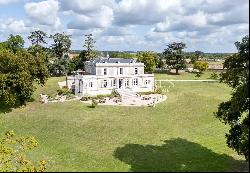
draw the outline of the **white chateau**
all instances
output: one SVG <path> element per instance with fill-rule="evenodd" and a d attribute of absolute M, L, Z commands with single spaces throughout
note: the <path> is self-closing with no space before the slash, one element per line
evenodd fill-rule
<path fill-rule="evenodd" d="M 132 59 L 110 58 L 98 58 L 92 60 L 85 63 L 85 74 L 77 73 L 74 77 L 74 83 L 73 83 L 76 95 L 79 96 L 89 95 L 94 96 L 104 94 L 110 94 L 114 89 L 119 90 L 131 92 L 143 92 L 154 91 L 154 74 L 144 74 L 144 63 L 139 63 Z"/>

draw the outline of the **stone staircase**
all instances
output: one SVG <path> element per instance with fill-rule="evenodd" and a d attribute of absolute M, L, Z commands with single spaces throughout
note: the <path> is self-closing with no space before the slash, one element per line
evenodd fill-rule
<path fill-rule="evenodd" d="M 136 92 L 135 92 L 130 89 L 117 89 L 117 92 L 121 95 L 122 99 L 130 99 L 139 98 L 139 97 Z"/>

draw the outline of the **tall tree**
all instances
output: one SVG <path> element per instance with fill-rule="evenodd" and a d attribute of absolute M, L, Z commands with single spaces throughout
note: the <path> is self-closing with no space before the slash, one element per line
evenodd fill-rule
<path fill-rule="evenodd" d="M 44 62 L 41 58 L 36 58 L 29 53 L 25 50 L 20 50 L 15 53 L 8 49 L 4 49 L 0 51 L 0 104 L 13 105 L 18 104 L 23 104 L 30 99 L 35 89 L 34 82 L 44 85 L 46 80 L 48 76 L 47 69 Z"/>
<path fill-rule="evenodd" d="M 43 59 L 46 64 L 47 68 L 49 67 L 49 61 L 51 58 L 51 51 L 50 49 L 43 46 L 43 44 L 47 44 L 46 39 L 48 37 L 46 33 L 40 30 L 35 31 L 31 32 L 31 35 L 27 38 L 31 41 L 32 45 L 26 50 L 30 53 L 35 57 L 38 57 Z"/>
<path fill-rule="evenodd" d="M 49 36 L 52 38 L 54 42 L 51 47 L 54 52 L 55 56 L 58 58 L 63 58 L 63 56 L 69 52 L 71 45 L 71 41 L 70 37 L 72 36 L 68 35 L 64 34 L 66 33 L 57 33 L 54 35 Z"/>
<path fill-rule="evenodd" d="M 78 64 L 76 66 L 77 69 L 83 69 L 84 67 L 84 63 L 89 60 L 88 57 L 88 52 L 86 50 L 82 50 L 84 51 L 81 51 L 78 57 Z"/>
<path fill-rule="evenodd" d="M 83 47 L 85 47 L 87 52 L 86 53 L 86 59 L 89 60 L 96 58 L 97 55 L 95 50 L 94 49 L 94 44 L 97 42 L 92 38 L 92 34 L 89 34 L 85 35 L 86 39 L 85 37 L 85 42 Z"/>
<path fill-rule="evenodd" d="M 185 57 L 183 51 L 183 50 L 186 46 L 185 44 L 181 42 L 179 43 L 173 42 L 175 43 L 168 44 L 167 47 L 163 53 L 165 57 L 166 61 L 166 64 L 171 68 L 169 69 L 174 69 L 176 70 L 176 74 L 180 74 L 177 72 L 181 69 L 186 67 L 185 62 Z"/>
<path fill-rule="evenodd" d="M 224 63 L 225 72 L 221 74 L 221 81 L 227 84 L 233 88 L 232 96 L 230 100 L 220 104 L 218 110 L 215 114 L 217 118 L 218 118 L 223 122 L 230 125 L 229 133 L 226 134 L 227 142 L 228 146 L 233 149 L 237 151 L 237 153 L 245 156 L 246 160 L 249 160 L 249 34 L 242 39 L 242 42 L 236 42 L 235 44 L 238 50 L 238 53 L 228 57 Z"/>
<path fill-rule="evenodd" d="M 54 75 L 58 75 L 60 76 L 66 73 L 67 73 L 68 69 L 69 62 L 69 58 L 68 54 L 71 46 L 71 42 L 70 35 L 66 35 L 65 33 L 56 33 L 55 35 L 49 36 L 53 39 L 54 43 L 51 46 L 54 57 L 51 61 L 52 63 L 50 66 L 50 72 Z"/>
<path fill-rule="evenodd" d="M 40 30 L 35 31 L 31 32 L 31 34 L 32 35 L 28 36 L 29 41 L 30 39 L 32 43 L 32 45 L 37 45 L 46 44 L 48 43 L 44 40 L 47 38 L 47 34 L 44 32 Z"/>
<path fill-rule="evenodd" d="M 150 72 L 151 74 L 154 70 L 156 66 L 155 55 L 154 53 L 150 52 L 139 52 L 137 55 L 137 61 L 144 63 L 145 69 L 144 67 L 145 72 Z"/>
<path fill-rule="evenodd" d="M 18 51 L 19 50 L 21 50 L 24 46 L 25 42 L 23 38 L 19 35 L 14 36 L 14 35 L 11 34 L 8 38 L 8 40 L 3 44 L 6 44 L 6 47 L 14 52 L 14 53 Z"/>

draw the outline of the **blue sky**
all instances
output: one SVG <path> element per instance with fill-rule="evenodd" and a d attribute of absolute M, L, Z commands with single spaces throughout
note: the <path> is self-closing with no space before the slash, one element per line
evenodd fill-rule
<path fill-rule="evenodd" d="M 206 52 L 236 52 L 234 42 L 240 40 L 245 35 L 249 33 L 249 1 L 247 0 L 143 0 L 45 0 L 0 0 L 0 41 L 5 40 L 10 33 L 22 35 L 25 39 L 27 47 L 31 43 L 26 39 L 30 32 L 39 29 L 51 34 L 58 32 L 63 32 L 72 35 L 72 49 L 82 49 L 85 34 L 93 33 L 96 42 L 96 50 L 130 50 L 134 51 L 143 50 L 148 50 L 162 52 L 168 43 L 175 41 L 181 41 L 187 44 L 186 51 L 191 51 L 200 50 Z"/>

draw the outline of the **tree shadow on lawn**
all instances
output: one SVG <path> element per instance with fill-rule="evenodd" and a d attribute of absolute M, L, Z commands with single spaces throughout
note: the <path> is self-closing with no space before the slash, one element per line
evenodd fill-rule
<path fill-rule="evenodd" d="M 237 168 L 241 168 L 245 169 L 247 163 L 244 161 L 235 160 L 233 157 L 228 156 L 224 154 L 218 154 L 196 143 L 190 142 L 184 139 L 179 138 L 166 141 L 163 145 L 159 146 L 149 145 L 127 144 L 123 147 L 117 148 L 114 153 L 114 156 L 123 162 L 132 166 L 130 171 L 140 172 L 145 171 L 145 172 L 174 171 L 197 171 L 201 172 L 208 171 L 231 171 L 236 168 L 236 170 L 241 171 Z"/>
<path fill-rule="evenodd" d="M 157 71 L 153 73 L 156 74 L 163 74 L 174 75 L 172 76 L 177 75 L 177 76 L 182 74 L 179 73 L 177 74 L 174 72 L 172 72 L 168 70 L 165 70 L 161 71 Z"/>
<path fill-rule="evenodd" d="M 27 102 L 22 104 L 18 103 L 17 103 L 14 105 L 10 105 L 4 104 L 4 103 L 0 101 L 0 114 L 3 113 L 9 113 L 10 112 L 14 109 L 16 109 L 22 106 L 27 106 L 27 103 L 33 102 L 36 100 L 33 98 L 34 97 L 30 98 Z"/>
<path fill-rule="evenodd" d="M 4 104 L 0 102 L 0 114 L 3 113 L 8 113 L 12 111 L 13 109 L 19 107 L 17 106 L 9 106 Z"/>

